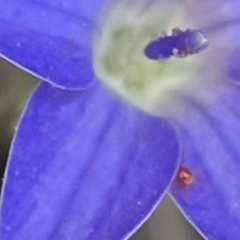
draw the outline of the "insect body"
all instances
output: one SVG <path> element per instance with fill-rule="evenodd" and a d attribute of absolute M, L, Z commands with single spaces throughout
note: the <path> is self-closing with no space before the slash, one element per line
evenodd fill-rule
<path fill-rule="evenodd" d="M 198 53 L 205 49 L 208 45 L 208 41 L 204 36 L 202 32 L 198 30 L 192 30 L 188 29 L 185 31 L 181 31 L 180 29 L 176 28 L 172 30 L 172 36 L 175 37 L 175 48 L 173 49 L 173 53 L 175 57 L 186 57 L 186 56 Z"/>
<path fill-rule="evenodd" d="M 156 60 L 166 59 L 172 56 L 174 56 L 178 58 L 182 58 L 190 55 L 198 53 L 205 49 L 208 45 L 208 41 L 200 30 L 193 30 L 187 29 L 186 31 L 182 31 L 178 28 L 174 28 L 172 31 L 172 35 L 167 36 L 163 36 L 151 42 L 146 46 L 145 50 L 145 54 L 149 59 Z"/>

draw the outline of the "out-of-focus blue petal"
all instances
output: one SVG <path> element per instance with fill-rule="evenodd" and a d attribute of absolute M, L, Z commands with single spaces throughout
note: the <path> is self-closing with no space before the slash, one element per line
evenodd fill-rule
<path fill-rule="evenodd" d="M 95 78 L 92 63 L 92 42 L 93 35 L 97 30 L 96 21 L 105 4 L 106 0 L 91 0 L 85 1 L 63 0 L 59 1 L 49 0 L 24 0 L 14 1 L 2 0 L 0 3 L 1 14 L 0 15 L 0 54 L 4 57 L 17 64 L 41 78 L 58 86 L 73 89 L 79 89 L 84 88 L 92 84 Z"/>
<path fill-rule="evenodd" d="M 173 130 L 165 120 L 146 114 L 120 101 L 98 86 L 83 92 L 75 92 L 63 91 L 45 84 L 38 89 L 32 98 L 24 114 L 14 142 L 5 182 L 2 209 L 2 239 L 7 240 L 31 239 L 38 240 L 72 240 L 97 239 L 112 240 L 122 239 L 128 235 L 146 219 L 162 198 L 178 166 L 178 143 Z"/>
<path fill-rule="evenodd" d="M 234 83 L 239 85 L 240 83 L 240 48 L 236 48 L 238 49 L 234 49 L 234 51 L 230 56 L 227 63 L 226 72 L 226 76 Z"/>
<path fill-rule="evenodd" d="M 194 180 L 192 184 L 185 184 L 180 179 L 176 180 L 172 187 L 171 192 L 177 203 L 184 212 L 187 217 L 200 231 L 207 239 L 216 240 L 239 240 L 240 212 L 240 137 L 240 104 L 240 91 L 239 87 L 228 84 L 222 84 L 216 83 L 212 90 L 212 100 L 205 103 L 197 100 L 197 94 L 195 94 L 196 98 L 182 98 L 181 102 L 184 113 L 184 118 L 178 120 L 180 138 L 183 149 L 182 160 L 181 165 L 189 170 Z"/>

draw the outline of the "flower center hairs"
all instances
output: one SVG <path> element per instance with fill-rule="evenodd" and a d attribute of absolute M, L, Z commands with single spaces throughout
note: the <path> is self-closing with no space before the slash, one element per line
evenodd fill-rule
<path fill-rule="evenodd" d="M 112 90 L 134 105 L 147 112 L 153 113 L 157 105 L 167 106 L 172 95 L 176 91 L 180 91 L 189 85 L 204 61 L 209 44 L 209 42 L 201 30 L 189 27 L 192 22 L 185 16 L 184 9 L 177 1 L 170 5 L 167 1 L 154 1 L 150 5 L 149 1 L 138 1 L 116 3 L 110 6 L 103 19 L 101 19 L 102 24 L 99 33 L 96 35 L 94 45 L 94 66 L 96 74 L 101 81 Z"/>

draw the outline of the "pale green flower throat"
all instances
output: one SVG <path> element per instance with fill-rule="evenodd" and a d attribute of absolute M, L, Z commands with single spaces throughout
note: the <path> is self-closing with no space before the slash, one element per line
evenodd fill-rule
<path fill-rule="evenodd" d="M 184 20 L 184 13 L 180 11 L 179 5 L 164 5 L 163 3 L 146 7 L 139 4 L 134 4 L 130 5 L 125 3 L 111 9 L 104 20 L 101 33 L 96 38 L 94 49 L 94 65 L 96 73 L 100 80 L 111 89 L 136 106 L 148 112 L 153 112 L 156 104 L 166 105 L 171 94 L 169 93 L 185 87 L 199 67 L 199 62 L 198 53 L 205 49 L 208 45 L 208 41 L 200 31 L 181 27 L 187 25 Z"/>

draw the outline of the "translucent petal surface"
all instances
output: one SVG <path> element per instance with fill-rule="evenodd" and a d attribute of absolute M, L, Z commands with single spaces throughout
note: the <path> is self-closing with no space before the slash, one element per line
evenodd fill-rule
<path fill-rule="evenodd" d="M 90 85 L 94 80 L 94 73 L 92 67 L 92 38 L 95 31 L 96 33 L 96 20 L 102 9 L 106 0 L 91 0 L 85 1 L 63 0 L 59 1 L 49 0 L 26 0 L 14 1 L 2 0 L 0 3 L 1 12 L 0 17 L 0 52 L 3 57 L 9 59 L 47 81 L 66 88 L 84 88 Z"/>
<path fill-rule="evenodd" d="M 133 231 L 150 213 L 162 197 L 171 181 L 177 167 L 178 149 L 178 143 L 172 128 L 162 119 L 147 115 L 115 99 L 106 91 L 98 87 L 82 92 L 71 92 L 59 90 L 46 84 L 39 88 L 33 96 L 23 117 L 13 147 L 7 173 L 2 208 L 2 239 L 7 240 L 32 239 L 37 240 L 72 240 L 97 239 L 112 240 L 122 239 Z"/>
<path fill-rule="evenodd" d="M 175 181 L 171 191 L 177 203 L 184 212 L 190 221 L 192 221 L 208 240 L 239 240 L 240 212 L 240 137 L 240 124 L 239 120 L 240 114 L 240 109 L 239 105 L 240 97 L 240 88 L 226 83 L 222 84 L 217 83 L 211 90 L 213 99 L 209 101 L 200 100 L 201 91 L 193 97 L 179 97 L 179 103 L 182 107 L 181 114 L 184 118 L 178 118 L 179 132 L 183 149 L 181 165 L 189 170 L 190 174 L 194 181 L 187 184 L 181 178 Z"/>

